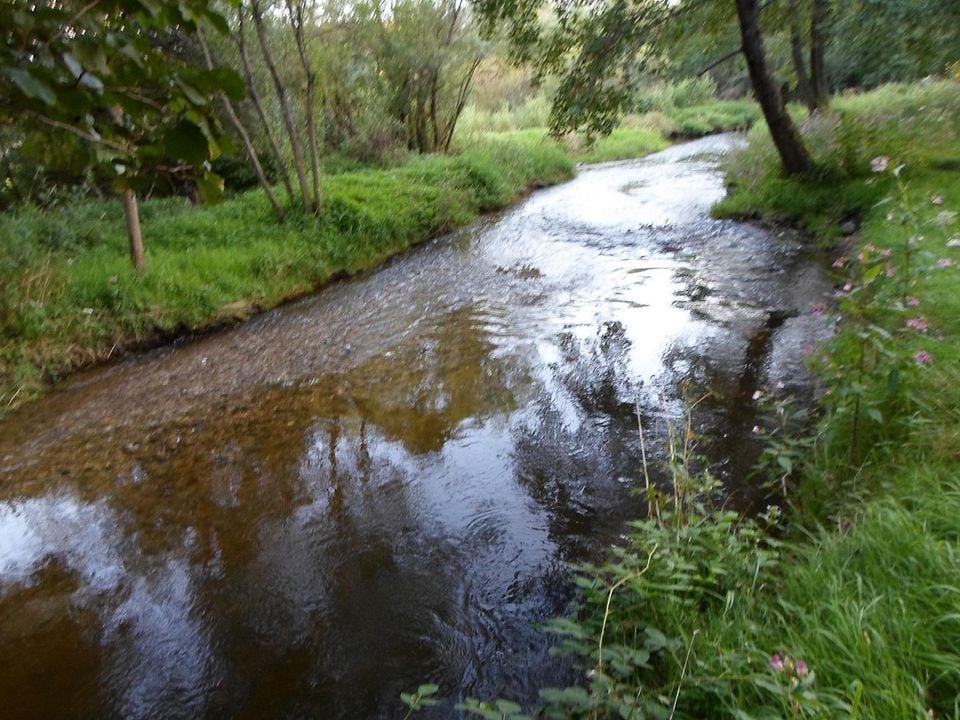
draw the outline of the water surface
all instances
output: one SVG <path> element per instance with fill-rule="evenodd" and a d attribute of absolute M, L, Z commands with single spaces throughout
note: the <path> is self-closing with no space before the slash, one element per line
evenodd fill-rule
<path fill-rule="evenodd" d="M 421 247 L 373 273 L 218 334 L 76 376 L 51 395 L 15 413 L 0 425 L 0 688 L 4 718 L 355 718 L 403 716 L 398 693 L 433 680 L 447 700 L 432 716 L 448 717 L 455 698 L 505 696 L 530 702 L 539 686 L 567 681 L 572 670 L 548 654 L 549 640 L 533 626 L 562 611 L 569 599 L 566 563 L 596 556 L 643 507 L 633 491 L 641 481 L 637 408 L 654 458 L 662 457 L 668 429 L 692 398 L 711 392 L 695 418 L 711 460 L 738 505 L 755 498 L 746 473 L 756 449 L 752 392 L 765 383 L 805 388 L 802 348 L 827 330 L 807 310 L 828 289 L 820 269 L 793 238 L 707 217 L 709 206 L 724 193 L 716 159 L 737 140 L 725 135 L 681 145 L 646 159 L 585 168 L 571 183 L 536 193 L 513 210 Z"/>

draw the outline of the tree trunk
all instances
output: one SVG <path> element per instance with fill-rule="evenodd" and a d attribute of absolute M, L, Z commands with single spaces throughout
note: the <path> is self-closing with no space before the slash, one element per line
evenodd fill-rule
<path fill-rule="evenodd" d="M 315 212 L 320 210 L 319 162 L 317 138 L 315 127 L 315 92 L 316 78 L 306 51 L 306 45 L 304 35 L 304 11 L 302 0 L 294 10 L 293 0 L 287 0 L 287 9 L 293 29 L 300 59 L 306 78 L 306 87 L 305 110 L 311 165 L 313 193 L 312 202 Z"/>
<path fill-rule="evenodd" d="M 219 93 L 226 114 L 242 139 L 247 156 L 254 168 L 259 181 L 279 220 L 284 220 L 284 211 L 282 206 L 275 195 L 262 167 L 255 147 L 246 129 L 235 111 L 231 102 L 224 92 Z M 198 31 L 198 38 L 208 69 L 212 71 L 214 67 L 213 61 L 207 45 L 201 32 Z"/>
<path fill-rule="evenodd" d="M 481 62 L 482 58 L 478 56 L 472 63 L 470 67 L 459 86 L 457 99 L 444 134 L 442 150 L 445 153 L 449 153 L 457 122 L 464 109 L 468 97 L 471 84 L 477 69 Z"/>
<path fill-rule="evenodd" d="M 823 108 L 828 104 L 830 91 L 825 62 L 826 32 L 825 27 L 829 14 L 829 6 L 827 0 L 813 0 L 811 16 L 810 37 L 810 70 L 813 95 L 816 107 Z"/>
<path fill-rule="evenodd" d="M 245 42 L 243 6 L 237 8 L 238 22 L 237 44 L 242 63 L 249 98 L 252 102 L 263 125 L 264 131 L 273 154 L 277 172 L 291 202 L 293 202 L 295 195 L 281 150 L 270 128 L 270 124 L 256 86 L 250 64 Z"/>
<path fill-rule="evenodd" d="M 817 108 L 817 100 L 806 65 L 804 54 L 804 46 L 799 11 L 796 0 L 790 0 L 789 4 L 790 18 L 790 35 L 792 60 L 797 80 L 798 91 L 808 109 L 812 114 Z"/>
<path fill-rule="evenodd" d="M 138 271 L 144 271 L 146 267 L 137 201 L 135 193 L 130 189 L 125 189 L 122 195 L 128 235 L 130 256 L 131 260 Z"/>
<path fill-rule="evenodd" d="M 310 193 L 303 164 L 303 153 L 296 128 L 287 98 L 285 89 L 277 71 L 269 46 L 264 27 L 262 14 L 257 0 L 252 0 L 251 6 L 254 23 L 260 46 L 264 56 L 264 60 L 272 79 L 281 108 L 290 143 L 302 201 L 309 210 L 316 211 Z"/>
<path fill-rule="evenodd" d="M 786 110 L 777 87 L 769 71 L 759 27 L 759 9 L 757 0 L 736 0 L 743 50 L 755 95 L 760 105 L 785 171 L 792 176 L 809 172 L 814 166 L 796 127 Z"/>

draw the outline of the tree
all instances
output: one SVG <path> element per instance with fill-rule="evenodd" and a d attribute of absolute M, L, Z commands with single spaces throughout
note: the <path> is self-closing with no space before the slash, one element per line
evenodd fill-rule
<path fill-rule="evenodd" d="M 746 60 L 755 95 L 764 115 L 774 144 L 779 154 L 784 170 L 789 174 L 797 175 L 809 172 L 812 168 L 812 162 L 798 131 L 788 113 L 778 88 L 769 70 L 760 32 L 758 0 L 736 0 L 742 44 L 740 49 Z"/>
<path fill-rule="evenodd" d="M 790 174 L 807 173 L 813 165 L 798 131 L 784 107 L 780 92 L 769 68 L 760 29 L 760 7 L 757 0 L 621 0 L 600 4 L 556 2 L 547 12 L 543 0 L 475 0 L 488 32 L 505 23 L 516 62 L 533 62 L 540 78 L 555 73 L 561 76 L 550 119 L 554 133 L 578 129 L 602 133 L 611 131 L 630 101 L 638 82 L 644 77 L 644 69 L 668 53 L 672 41 L 692 16 L 707 16 L 713 24 L 736 18 L 741 44 L 738 50 L 745 58 L 755 95 L 766 119 L 785 171 Z"/>
<path fill-rule="evenodd" d="M 44 133 L 54 142 L 66 134 L 83 140 L 88 151 L 81 162 L 109 180 L 123 197 L 132 261 L 141 270 L 145 265 L 135 193 L 161 175 L 193 179 L 202 197 L 214 198 L 222 187 L 220 179 L 209 171 L 209 160 L 218 156 L 223 136 L 207 101 L 214 93 L 223 92 L 238 99 L 244 91 L 239 77 L 227 69 L 198 69 L 178 56 L 179 39 L 196 33 L 201 23 L 208 23 L 225 33 L 228 25 L 215 9 L 215 0 L 100 0 L 84 3 L 56 0 L 17 0 L 0 5 L 0 21 L 4 42 L 0 49 L 0 123 L 34 133 Z"/>
<path fill-rule="evenodd" d="M 249 161 L 253 166 L 259 182 L 273 208 L 278 220 L 283 220 L 285 215 L 284 210 L 276 196 L 260 161 L 259 154 L 247 129 L 235 109 L 233 103 L 225 93 L 221 92 L 220 95 L 224 110 L 241 139 L 243 143 L 244 149 Z M 198 33 L 198 38 L 207 68 L 213 70 L 215 66 L 208 46 L 204 39 L 202 33 Z"/>
<path fill-rule="evenodd" d="M 830 91 L 825 59 L 826 47 L 826 26 L 830 11 L 828 0 L 810 0 L 808 4 L 796 0 L 789 0 L 788 4 L 791 54 L 792 63 L 797 80 L 797 88 L 801 97 L 811 112 L 824 108 L 828 104 Z M 805 35 L 803 27 L 809 15 L 809 67 L 805 58 Z M 809 8 L 802 7 L 809 4 Z"/>
<path fill-rule="evenodd" d="M 832 37 L 842 38 L 842 42 L 832 42 L 826 51 L 826 59 L 829 64 L 833 81 L 840 86 L 872 87 L 886 82 L 911 80 L 941 73 L 960 56 L 960 26 L 957 0 L 846 0 L 831 3 L 830 25 Z"/>
<path fill-rule="evenodd" d="M 354 6 L 352 16 L 345 21 L 344 45 L 355 51 L 349 56 L 353 68 L 367 66 L 366 80 L 386 101 L 385 111 L 399 129 L 408 149 L 423 153 L 449 151 L 456 124 L 465 106 L 473 77 L 487 49 L 473 29 L 466 0 L 397 0 L 389 5 L 382 0 L 369 0 Z M 342 98 L 340 83 L 333 83 L 333 94 Z"/>

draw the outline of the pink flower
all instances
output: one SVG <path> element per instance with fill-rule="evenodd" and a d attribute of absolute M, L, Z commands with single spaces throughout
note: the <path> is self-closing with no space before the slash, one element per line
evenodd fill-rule
<path fill-rule="evenodd" d="M 802 347 L 800 352 L 802 357 L 810 356 L 813 352 L 813 347 L 810 345 L 806 345 Z"/>
<path fill-rule="evenodd" d="M 799 679 L 803 679 L 808 673 L 808 667 L 806 663 L 802 659 L 796 661 L 795 666 L 795 671 L 796 675 Z"/>
<path fill-rule="evenodd" d="M 784 669 L 784 664 L 782 659 L 779 654 L 775 653 L 770 657 L 769 664 L 772 669 L 777 672 L 782 672 Z"/>
<path fill-rule="evenodd" d="M 839 257 L 832 262 L 832 267 L 838 269 L 842 269 L 847 261 L 847 257 Z"/>
<path fill-rule="evenodd" d="M 906 320 L 906 326 L 916 330 L 919 332 L 924 333 L 929 329 L 927 323 L 923 317 L 914 317 Z"/>
<path fill-rule="evenodd" d="M 936 263 L 938 267 L 943 268 L 947 268 L 951 267 L 955 264 L 953 260 L 948 258 L 941 258 Z"/>
<path fill-rule="evenodd" d="M 853 289 L 853 285 L 851 282 L 847 282 L 843 287 L 843 291 L 845 292 L 849 292 Z"/>
<path fill-rule="evenodd" d="M 878 156 L 871 160 L 870 164 L 872 172 L 878 173 L 882 173 L 888 168 L 889 162 L 889 158 L 886 156 Z"/>
<path fill-rule="evenodd" d="M 760 434 L 762 433 L 762 429 L 757 425 L 756 425 L 752 428 L 752 432 L 755 434 Z"/>
<path fill-rule="evenodd" d="M 943 196 L 938 194 L 939 195 L 934 195 L 931 199 L 931 203 L 935 205 L 941 205 L 945 202 Z"/>
<path fill-rule="evenodd" d="M 825 303 L 819 302 L 813 305 L 811 311 L 813 315 L 818 317 L 823 315 L 824 311 L 825 311 L 826 307 Z"/>
<path fill-rule="evenodd" d="M 908 296 L 905 300 L 907 306 L 912 307 L 918 306 L 921 302 L 920 299 L 914 296 Z"/>
<path fill-rule="evenodd" d="M 916 363 L 924 365 L 929 364 L 933 362 L 935 358 L 932 354 L 924 350 L 920 350 L 915 353 L 913 357 Z"/>
<path fill-rule="evenodd" d="M 781 380 L 776 383 L 776 388 L 779 389 L 784 389 L 785 386 L 783 381 Z"/>
<path fill-rule="evenodd" d="M 896 272 L 892 265 L 887 264 L 885 268 L 885 277 L 891 278 L 895 276 Z"/>

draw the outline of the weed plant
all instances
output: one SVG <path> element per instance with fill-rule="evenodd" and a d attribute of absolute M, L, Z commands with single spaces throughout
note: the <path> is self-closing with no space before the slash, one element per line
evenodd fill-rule
<path fill-rule="evenodd" d="M 761 517 L 747 518 L 713 508 L 710 478 L 689 473 L 689 428 L 683 432 L 682 450 L 670 457 L 675 489 L 669 496 L 644 488 L 651 508 L 647 518 L 632 524 L 627 539 L 603 564 L 577 567 L 580 611 L 551 625 L 562 651 L 580 660 L 585 678 L 581 686 L 544 690 L 537 718 L 870 718 L 960 718 L 960 369 L 960 275 L 960 142 L 960 87 L 954 82 L 927 82 L 836 100 L 831 110 L 805 124 L 806 137 L 822 169 L 817 181 L 781 178 L 770 144 L 759 132 L 728 168 L 733 190 L 717 211 L 738 216 L 784 218 L 819 231 L 822 243 L 833 248 L 836 294 L 808 311 L 837 317 L 837 335 L 826 347 L 810 349 L 809 361 L 825 387 L 816 422 L 802 436 L 795 433 L 810 422 L 777 387 L 762 391 L 773 410 L 769 424 L 756 428 L 771 440 L 760 464 L 776 501 Z M 515 705 L 469 700 L 462 709 L 485 718 L 524 718 Z M 839 241 L 837 226 L 856 212 L 862 224 L 858 235 Z"/>

